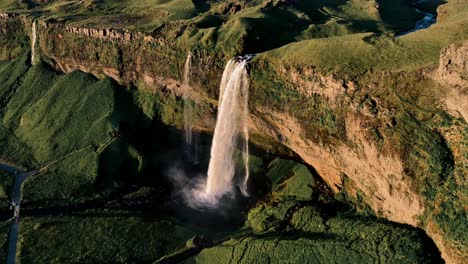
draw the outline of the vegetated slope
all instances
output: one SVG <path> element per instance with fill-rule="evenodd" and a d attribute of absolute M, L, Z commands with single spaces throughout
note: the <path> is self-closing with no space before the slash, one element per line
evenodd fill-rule
<path fill-rule="evenodd" d="M 349 97 L 362 114 L 373 116 L 373 122 L 361 121 L 359 131 L 365 131 L 384 155 L 397 155 L 402 159 L 404 173 L 411 182 L 411 189 L 417 192 L 426 209 L 420 218 L 420 222 L 443 250 L 447 261 L 461 263 L 468 255 L 467 249 L 466 226 L 462 223 L 467 216 L 462 202 L 466 200 L 466 173 L 462 172 L 465 161 L 460 152 L 466 153 L 462 146 L 467 122 L 459 115 L 449 116 L 443 99 L 457 88 L 439 84 L 430 78 L 439 63 L 440 50 L 451 42 L 461 46 L 468 37 L 468 7 L 465 2 L 455 0 L 438 7 L 438 22 L 428 29 L 396 38 L 383 35 L 366 33 L 321 39 L 312 39 L 290 44 L 275 50 L 265 52 L 256 58 L 259 64 L 259 71 L 254 70 L 253 79 L 259 79 L 259 83 L 271 80 L 268 85 L 259 84 L 252 86 L 266 88 L 270 98 L 266 103 L 270 108 L 277 100 L 280 111 L 287 111 L 311 129 L 308 135 L 320 135 L 321 142 L 339 138 L 339 142 L 348 142 L 347 134 L 339 134 L 340 122 L 348 111 L 341 101 Z M 330 83 L 337 93 L 328 93 L 315 85 L 326 79 L 319 76 L 332 76 Z M 309 92 L 314 92 L 327 98 L 323 106 L 318 106 L 316 96 L 309 100 L 300 99 Z M 455 56 L 466 57 L 466 53 L 461 51 Z M 304 108 L 304 102 L 310 102 L 311 107 Z M 330 112 L 330 102 L 337 107 Z M 318 77 L 311 77 L 311 73 L 319 73 Z M 457 103 L 464 105 L 462 96 Z M 287 83 L 289 78 L 298 84 Z M 267 69 L 275 69 L 271 74 Z M 259 104 L 255 109 L 262 109 Z M 380 123 L 378 116 L 383 118 Z"/>
<path fill-rule="evenodd" d="M 155 217 L 144 218 L 135 213 L 112 211 L 88 211 L 68 215 L 67 207 L 73 207 L 90 198 L 105 197 L 105 190 L 120 187 L 120 180 L 137 176 L 141 161 L 137 151 L 124 141 L 129 139 L 124 126 L 132 126 L 132 104 L 125 96 L 119 97 L 119 88 L 107 79 L 100 81 L 87 74 L 76 72 L 61 76 L 42 63 L 29 67 L 27 55 L 18 60 L 5 64 L 3 69 L 11 74 L 3 74 L 2 98 L 4 103 L 2 115 L 2 128 L 5 132 L 5 143 L 8 147 L 1 153 L 12 162 L 20 162 L 27 168 L 46 165 L 53 161 L 58 161 L 49 165 L 50 170 L 27 181 L 24 190 L 26 204 L 34 202 L 41 207 L 48 205 L 64 205 L 59 213 L 67 216 L 55 216 L 52 206 L 49 217 L 35 217 L 25 218 L 20 229 L 19 262 L 29 263 L 32 259 L 39 263 L 48 263 L 53 260 L 78 261 L 93 259 L 97 262 L 107 261 L 124 262 L 135 259 L 148 262 L 172 251 L 193 235 L 195 229 L 181 226 L 171 221 L 161 220 Z M 280 218 L 292 216 L 286 212 L 302 201 L 310 201 L 315 184 L 311 174 L 305 166 L 290 161 L 276 160 L 269 164 L 274 196 L 273 206 L 264 211 L 261 205 L 251 212 L 248 226 L 259 232 L 276 227 L 281 228 L 285 220 Z M 176 115 L 168 102 L 159 102 L 155 97 L 148 99 L 146 94 L 139 94 L 138 101 L 148 117 L 170 119 Z M 420 234 L 416 235 L 410 231 L 407 238 L 416 241 L 411 242 L 409 253 L 399 253 L 394 256 L 419 260 L 420 248 L 426 238 Z M 354 250 L 359 252 L 358 258 L 366 260 L 375 259 L 367 253 L 367 246 L 355 245 Z M 295 244 L 288 243 L 288 236 L 282 236 L 285 250 L 295 250 Z M 401 232 L 385 222 L 385 232 Z M 331 244 L 340 248 L 342 237 L 337 237 Z M 322 235 L 312 235 L 311 241 L 321 240 Z M 355 256 L 353 252 L 342 252 L 348 257 Z M 122 138 L 114 138 L 115 133 L 122 133 Z M 278 219 L 270 215 L 280 211 Z M 273 259 L 280 261 L 282 257 L 272 255 Z M 374 247 L 375 241 L 371 240 L 369 247 Z M 248 245 L 255 249 L 255 241 Z M 400 239 L 390 238 L 396 244 Z M 375 223 L 374 218 L 365 223 Z M 367 240 L 357 239 L 359 244 Z M 325 236 L 334 236 L 327 231 Z M 432 258 L 422 254 L 421 258 Z M 378 232 L 371 227 L 372 232 Z M 38 208 L 39 213 L 45 214 Z"/>
<path fill-rule="evenodd" d="M 451 43 L 461 41 L 468 38 L 468 6 L 462 1 L 453 0 L 438 8 L 439 15 L 437 22 L 428 29 L 419 31 L 397 38 L 383 34 L 370 33 L 370 32 L 329 38 L 305 40 L 282 47 L 262 54 L 270 59 L 279 59 L 284 65 L 312 65 L 324 72 L 334 72 L 341 76 L 348 74 L 352 76 L 372 69 L 392 71 L 413 70 L 423 67 L 433 66 L 438 62 L 440 51 L 443 47 Z"/>
<path fill-rule="evenodd" d="M 136 180 L 142 169 L 143 160 L 140 154 L 128 141 L 129 130 L 138 128 L 136 119 L 141 116 L 139 108 L 133 101 L 132 94 L 108 79 L 98 80 L 91 75 L 76 71 L 66 75 L 59 74 L 41 62 L 34 66 L 29 66 L 29 57 L 26 53 L 18 59 L 0 64 L 1 129 L 1 158 L 3 162 L 12 163 L 27 169 L 41 168 L 45 170 L 29 179 L 24 183 L 22 216 L 33 215 L 46 217 L 27 217 L 21 222 L 18 262 L 48 263 L 59 260 L 67 262 L 91 260 L 98 262 L 127 262 L 133 260 L 150 262 L 173 250 L 192 236 L 197 228 L 188 228 L 176 223 L 174 219 L 162 219 L 160 215 L 129 211 L 103 210 L 87 211 L 88 208 L 118 208 L 127 206 L 133 210 L 141 210 L 141 202 L 151 199 L 151 188 L 145 193 L 139 194 L 133 190 L 130 182 Z M 12 176 L 2 173 L 0 180 L 0 207 L 7 208 Z M 5 261 L 9 222 L 2 222 L 0 226 L 0 260 Z M 154 103 L 158 100 L 151 100 L 150 105 L 141 94 L 134 100 L 144 106 L 146 114 L 159 119 Z M 112 205 L 109 198 L 114 192 L 123 191 L 114 197 L 124 200 L 122 204 Z M 62 217 L 54 216 L 59 211 Z M 151 203 L 150 207 L 160 205 Z M 124 195 L 133 192 L 132 196 Z"/>
<path fill-rule="evenodd" d="M 110 79 L 100 81 L 89 75 L 77 72 L 64 76 L 56 73 L 41 63 L 30 68 L 27 56 L 22 56 L 20 59 L 4 64 L 0 76 L 2 82 L 0 89 L 2 122 L 0 128 L 2 144 L 1 156 L 3 160 L 20 165 L 28 169 L 45 168 L 44 172 L 26 181 L 24 195 L 25 200 L 73 203 L 74 200 L 95 195 L 95 191 L 115 184 L 124 177 L 131 177 L 137 174 L 140 167 L 138 154 L 126 143 L 115 136 L 120 125 L 121 117 L 118 113 L 115 98 L 118 92 Z M 105 160 L 108 155 L 113 155 L 114 160 Z M 114 169 L 120 172 L 119 177 L 114 174 Z M 105 176 L 109 173 L 113 176 Z"/>
<path fill-rule="evenodd" d="M 157 217 L 147 217 L 124 211 L 106 211 L 94 210 L 72 215 L 62 216 L 28 217 L 22 220 L 19 240 L 18 263 L 47 263 L 56 262 L 77 263 L 81 262 L 94 263 L 149 263 L 175 250 L 193 236 L 198 230 L 194 227 L 177 224 L 173 219 L 165 219 L 161 216 Z"/>
<path fill-rule="evenodd" d="M 12 163 L 27 169 L 44 169 L 40 173 L 28 179 L 23 186 L 22 218 L 18 254 L 18 262 L 48 263 L 59 260 L 69 262 L 91 260 L 98 262 L 125 262 L 134 261 L 151 262 L 181 246 L 199 229 L 180 224 L 173 218 L 165 218 L 154 209 L 163 206 L 163 200 L 154 200 L 155 186 L 160 189 L 166 188 L 165 180 L 158 177 L 163 173 L 157 171 L 158 167 L 167 157 L 158 152 L 163 146 L 157 142 L 167 142 L 180 134 L 171 135 L 158 125 L 158 120 L 171 117 L 170 100 L 163 101 L 155 95 L 133 92 L 117 85 L 108 78 L 99 80 L 88 74 L 76 71 L 65 75 L 56 72 L 40 61 L 36 66 L 30 66 L 28 53 L 18 59 L 0 64 L 1 131 L 2 141 L 1 158 L 3 162 Z M 7 207 L 11 176 L 0 174 L 0 207 Z M 0 260 L 5 258 L 9 222 L 3 222 L 0 226 Z M 143 158 L 141 154 L 132 144 L 149 153 L 146 168 L 154 168 L 142 180 Z M 147 129 L 156 132 L 144 138 L 140 137 Z M 156 137 L 149 143 L 145 139 Z M 146 127 L 137 133 L 142 126 Z M 140 185 L 134 184 L 139 180 Z"/>
<path fill-rule="evenodd" d="M 9 204 L 10 197 L 11 191 L 14 181 L 14 176 L 4 171 L 0 171 L 0 208 Z"/>
<path fill-rule="evenodd" d="M 335 0 L 331 1 L 319 0 L 314 1 L 302 0 L 292 1 L 280 0 L 248 1 L 240 0 L 218 1 L 192 1 L 184 0 L 156 1 L 138 0 L 136 1 L 47 1 L 22 6 L 4 4 L 2 10 L 20 12 L 40 12 L 42 19 L 83 27 L 100 28 L 119 28 L 143 31 L 154 34 L 165 33 L 169 36 L 175 35 L 176 38 L 185 35 L 181 40 L 190 46 L 201 45 L 219 50 L 231 55 L 243 53 L 255 53 L 268 50 L 301 40 L 346 35 L 355 33 L 370 32 L 392 34 L 404 31 L 412 27 L 421 16 L 412 5 L 410 1 L 401 1 L 396 4 L 391 1 L 377 1 L 373 0 L 359 1 Z"/>
<path fill-rule="evenodd" d="M 358 215 L 348 204 L 331 198 L 319 192 L 320 182 L 315 182 L 311 174 L 305 166 L 288 160 L 276 159 L 269 166 L 268 176 L 272 183 L 272 192 L 249 211 L 245 225 L 245 229 L 252 232 L 233 236 L 219 245 L 204 250 L 192 260 L 197 263 L 205 263 L 222 262 L 227 259 L 237 263 L 319 263 L 330 262 L 341 263 L 345 262 L 368 263 L 380 262 L 417 263 L 439 263 L 441 259 L 437 249 L 434 244 L 423 231 L 407 226 L 376 219 L 375 217 Z"/>
<path fill-rule="evenodd" d="M 14 162 L 19 162 L 28 167 L 47 164 L 52 160 L 59 161 L 50 165 L 50 171 L 27 180 L 24 190 L 25 204 L 34 202 L 41 207 L 48 205 L 64 205 L 60 212 L 67 216 L 56 217 L 52 208 L 50 217 L 32 217 L 24 219 L 20 233 L 19 260 L 27 263 L 33 258 L 39 262 L 47 263 L 54 259 L 66 261 L 80 261 L 92 258 L 99 262 L 111 259 L 123 262 L 136 259 L 147 262 L 169 253 L 194 234 L 194 229 L 185 227 L 153 217 L 145 218 L 129 212 L 89 210 L 82 213 L 68 213 L 67 206 L 77 205 L 90 198 L 106 198 L 105 190 L 118 188 L 129 183 L 119 181 L 139 175 L 141 158 L 137 150 L 126 142 L 130 141 L 139 149 L 148 143 L 131 137 L 125 127 L 133 127 L 135 119 L 131 96 L 127 93 L 119 94 L 119 88 L 107 79 L 99 81 L 89 75 L 77 71 L 61 76 L 42 63 L 29 67 L 27 55 L 18 60 L 5 64 L 3 69 L 11 74 L 3 73 L 2 100 L 2 121 L 7 149 L 1 154 Z M 324 253 L 324 259 L 329 259 L 336 250 L 343 250 L 341 254 L 334 256 L 366 261 L 384 260 L 413 261 L 437 261 L 439 256 L 422 251 L 433 246 L 425 235 L 419 231 L 386 222 L 379 224 L 375 218 L 362 219 L 352 211 L 335 207 L 334 200 L 316 193 L 317 184 L 306 167 L 291 161 L 275 160 L 269 164 L 267 174 L 272 184 L 272 194 L 250 212 L 246 226 L 254 231 L 246 236 L 239 245 L 256 251 L 258 243 L 265 245 L 271 242 L 273 237 L 281 240 L 278 244 L 286 252 L 297 253 L 298 244 L 290 239 L 298 239 L 305 249 L 326 245 L 319 251 Z M 162 101 L 153 95 L 139 93 L 135 98 L 147 118 L 174 119 L 178 114 L 170 100 Z M 216 247 L 204 251 L 195 260 L 202 261 L 225 256 Z M 281 261 L 285 256 L 261 254 L 263 258 Z M 331 226 L 351 225 L 356 224 L 352 230 L 345 231 Z M 219 247 L 224 248 L 237 244 L 235 237 Z M 322 213 L 314 211 L 315 203 L 326 210 Z M 46 214 L 48 209 L 37 209 L 39 213 Z M 391 245 L 400 245 L 395 250 L 387 248 Z M 380 256 L 374 255 L 375 247 L 380 251 Z M 382 236 L 386 237 L 383 244 L 379 240 Z M 306 223 L 320 223 L 311 227 Z M 126 226 L 125 231 L 115 226 Z M 168 230 L 173 230 L 172 235 L 167 235 Z M 352 251 L 345 250 L 351 245 Z"/>
<path fill-rule="evenodd" d="M 10 221 L 0 222 L 0 261 L 5 262 L 6 262 L 7 245 L 8 237 L 10 226 Z"/>

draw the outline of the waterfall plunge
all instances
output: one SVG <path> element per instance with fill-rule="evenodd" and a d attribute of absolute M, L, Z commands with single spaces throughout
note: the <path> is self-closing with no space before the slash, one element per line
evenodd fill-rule
<path fill-rule="evenodd" d="M 36 29 L 37 31 L 37 22 L 35 21 L 33 21 L 32 26 L 32 31 L 31 48 L 31 65 L 33 65 L 35 64 L 36 56 L 36 52 L 35 48 L 37 39 Z"/>
<path fill-rule="evenodd" d="M 242 192 L 247 196 L 247 183 L 249 175 L 248 164 L 248 101 L 249 81 L 246 67 L 248 59 L 234 59 L 229 61 L 226 66 L 221 80 L 217 122 L 214 133 L 211 151 L 211 157 L 208 170 L 208 177 L 205 189 L 196 195 L 203 204 L 214 206 L 222 196 L 232 193 L 233 189 L 233 179 L 236 171 L 234 155 L 238 144 L 239 135 L 242 134 L 243 144 L 243 158 L 245 169 L 245 176 L 241 188 Z"/>

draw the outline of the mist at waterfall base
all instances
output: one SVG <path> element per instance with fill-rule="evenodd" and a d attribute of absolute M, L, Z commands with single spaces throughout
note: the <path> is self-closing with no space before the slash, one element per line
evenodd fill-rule
<path fill-rule="evenodd" d="M 194 161 L 190 157 L 184 162 L 169 169 L 167 174 L 174 187 L 174 193 L 175 199 L 182 199 L 187 206 L 200 210 L 216 209 L 219 214 L 223 212 L 220 208 L 231 210 L 236 206 L 236 200 L 243 196 L 248 197 L 247 187 L 249 174 L 248 133 L 247 123 L 248 115 L 248 98 L 249 82 L 246 66 L 251 57 L 239 57 L 228 62 L 226 66 L 221 79 L 217 120 L 210 151 L 210 157 L 207 174 L 195 172 L 186 164 Z M 190 91 L 188 77 L 191 55 L 187 56 L 184 78 L 185 91 Z M 192 137 L 191 124 L 185 123 L 185 144 L 192 145 Z M 191 119 L 186 117 L 191 115 L 192 109 L 184 107 L 184 122 Z"/>

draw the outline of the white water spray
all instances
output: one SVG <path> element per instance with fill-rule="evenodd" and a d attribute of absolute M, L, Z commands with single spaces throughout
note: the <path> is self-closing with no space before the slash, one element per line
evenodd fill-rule
<path fill-rule="evenodd" d="M 247 189 L 249 177 L 249 142 L 248 121 L 248 113 L 249 115 L 248 108 L 248 81 L 247 83 L 247 87 L 245 88 L 244 99 L 244 107 L 242 115 L 243 135 L 244 143 L 243 150 L 243 154 L 242 152 L 243 157 L 245 174 L 243 184 L 242 182 L 241 189 L 242 193 L 246 196 L 248 196 L 248 191 Z"/>
<path fill-rule="evenodd" d="M 37 22 L 35 21 L 33 21 L 32 26 L 32 31 L 31 48 L 31 65 L 33 65 L 35 64 L 36 54 L 35 45 L 36 47 L 37 36 L 36 32 L 37 28 Z"/>
<path fill-rule="evenodd" d="M 242 184 L 241 189 L 243 193 L 247 194 L 248 168 L 248 99 L 249 81 L 246 67 L 247 63 L 247 59 L 237 60 L 229 60 L 226 66 L 221 80 L 217 122 L 214 133 L 211 151 L 211 157 L 208 170 L 208 177 L 205 190 L 199 195 L 202 202 L 209 205 L 215 205 L 222 196 L 232 193 L 233 189 L 233 180 L 235 173 L 235 161 L 234 156 L 240 133 L 242 133 L 243 141 L 243 159 L 245 166 L 245 177 Z"/>
<path fill-rule="evenodd" d="M 189 147 L 192 143 L 192 120 L 193 108 L 191 103 L 189 99 L 191 95 L 192 91 L 190 84 L 191 67 L 192 57 L 191 52 L 189 52 L 186 59 L 184 67 L 183 84 L 183 97 L 184 105 L 183 112 L 184 120 L 185 142 Z"/>

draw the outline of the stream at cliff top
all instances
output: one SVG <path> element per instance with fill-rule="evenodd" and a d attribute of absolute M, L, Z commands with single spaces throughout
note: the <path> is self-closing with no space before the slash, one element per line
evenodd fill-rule
<path fill-rule="evenodd" d="M 423 14 L 424 16 L 422 19 L 418 20 L 413 28 L 408 31 L 398 34 L 398 36 L 402 36 L 411 33 L 416 32 L 416 31 L 428 28 L 433 24 L 436 22 L 436 18 L 437 14 L 428 13 L 423 11 L 418 8 L 416 8 L 416 12 Z M 426 1 L 427 0 L 422 0 L 415 3 L 416 5 Z"/>

